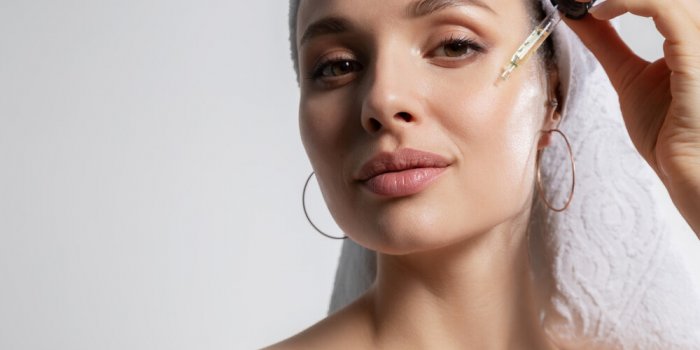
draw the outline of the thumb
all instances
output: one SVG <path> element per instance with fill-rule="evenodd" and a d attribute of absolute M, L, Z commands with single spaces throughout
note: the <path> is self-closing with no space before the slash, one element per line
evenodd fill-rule
<path fill-rule="evenodd" d="M 583 19 L 576 20 L 563 17 L 563 21 L 577 34 L 582 41 L 599 61 L 606 72 L 613 86 L 618 92 L 624 89 L 625 83 L 629 81 L 637 75 L 648 63 L 635 54 L 624 42 L 609 21 L 603 21 L 595 19 L 590 15 L 586 15 Z"/>

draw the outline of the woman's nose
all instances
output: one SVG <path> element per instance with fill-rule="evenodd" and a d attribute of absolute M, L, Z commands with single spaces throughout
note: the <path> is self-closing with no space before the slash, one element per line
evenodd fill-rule
<path fill-rule="evenodd" d="M 390 57 L 385 57 L 377 60 L 368 75 L 362 107 L 361 123 L 363 128 L 370 134 L 375 134 L 384 131 L 397 131 L 403 128 L 416 124 L 419 118 L 420 94 L 418 90 L 421 85 L 416 81 L 417 75 L 408 60 L 403 61 Z"/>

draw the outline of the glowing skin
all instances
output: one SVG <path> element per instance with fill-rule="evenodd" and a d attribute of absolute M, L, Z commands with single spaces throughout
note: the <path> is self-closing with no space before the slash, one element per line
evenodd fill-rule
<path fill-rule="evenodd" d="M 519 42 L 509 30 L 501 29 L 509 22 L 522 23 L 522 32 L 528 31 L 528 17 L 524 6 L 503 6 L 512 13 L 516 7 L 522 13 L 496 16 L 478 7 L 449 9 L 424 19 L 402 20 L 403 9 L 408 1 L 371 2 L 310 0 L 302 2 L 299 14 L 299 33 L 308 24 L 333 13 L 352 19 L 363 32 L 322 37 L 300 47 L 301 76 L 308 77 L 314 63 L 324 55 L 359 60 L 365 65 L 361 72 L 334 78 L 333 87 L 325 87 L 323 82 L 302 81 L 299 117 L 302 139 L 331 212 L 343 231 L 364 247 L 392 254 L 403 254 L 440 247 L 489 230 L 529 208 L 537 141 L 546 112 L 547 96 L 535 63 L 527 65 L 527 71 L 502 86 L 495 86 L 505 56 L 510 55 Z M 416 196 L 387 201 L 362 191 L 351 177 L 368 159 L 379 151 L 393 151 L 404 146 L 437 153 L 453 161 L 452 166 L 429 189 Z M 490 48 L 487 53 L 474 52 L 467 58 L 432 57 L 443 39 L 451 36 L 467 36 Z M 381 130 L 373 130 L 373 122 L 381 124 Z"/>
<path fill-rule="evenodd" d="M 412 18 L 406 15 L 407 0 L 302 0 L 297 27 L 301 81 L 299 124 L 303 142 L 329 209 L 346 235 L 363 246 L 379 252 L 378 279 L 360 300 L 281 345 L 329 347 L 342 342 L 347 348 L 466 348 L 549 348 L 537 320 L 527 258 L 526 230 L 534 189 L 536 151 L 550 142 L 539 131 L 555 127 L 560 115 L 548 107 L 548 101 L 555 97 L 556 75 L 548 82 L 537 58 L 530 60 L 504 83 L 496 84 L 503 65 L 531 29 L 529 15 L 523 1 L 488 1 L 489 10 L 475 6 L 448 7 L 425 17 Z M 352 178 L 364 163 L 380 151 L 390 152 L 406 147 L 436 153 L 450 160 L 450 166 L 423 191 L 406 197 L 386 198 L 368 191 Z M 321 35 L 301 44 L 302 35 L 310 24 L 330 15 L 345 18 L 354 28 L 344 33 Z M 308 80 L 318 60 L 341 58 L 358 63 L 358 70 L 328 69 L 324 73 L 340 73 L 336 77 Z M 440 45 L 444 39 L 468 37 L 483 49 L 478 51 L 457 51 L 454 46 Z"/>

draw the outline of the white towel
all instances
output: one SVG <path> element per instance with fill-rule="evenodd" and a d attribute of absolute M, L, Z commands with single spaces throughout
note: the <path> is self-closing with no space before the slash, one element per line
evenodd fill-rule
<path fill-rule="evenodd" d="M 544 327 L 554 343 L 563 349 L 700 349 L 700 289 L 697 281 L 700 274 L 700 266 L 690 264 L 689 252 L 700 257 L 700 244 L 692 237 L 693 247 L 689 249 L 678 244 L 693 233 L 673 231 L 662 205 L 670 200 L 658 189 L 660 182 L 652 170 L 635 150 L 624 127 L 616 94 L 599 63 L 568 27 L 562 22 L 553 35 L 564 95 L 564 118 L 560 127 L 569 137 L 576 160 L 576 186 L 574 200 L 564 213 L 549 212 L 538 200 L 534 207 L 531 223 L 531 254 L 540 294 L 546 301 L 541 317 Z M 373 281 L 376 273 L 376 255 L 348 239 L 343 244 L 330 305 L 329 314 L 350 303 L 363 293 Z M 565 144 L 555 137 L 553 146 L 548 149 L 542 165 L 542 173 L 546 192 L 561 204 L 568 194 L 571 172 Z M 554 11 L 548 1 L 543 1 L 548 11 Z"/>

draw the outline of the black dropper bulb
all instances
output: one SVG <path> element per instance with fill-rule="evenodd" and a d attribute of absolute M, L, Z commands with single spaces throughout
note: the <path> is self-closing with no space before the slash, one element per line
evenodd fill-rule
<path fill-rule="evenodd" d="M 596 0 L 592 0 L 586 3 L 578 2 L 575 0 L 550 0 L 554 6 L 558 6 L 558 10 L 564 13 L 567 18 L 575 19 L 579 19 L 584 17 L 588 13 L 588 9 L 592 7 Z"/>

